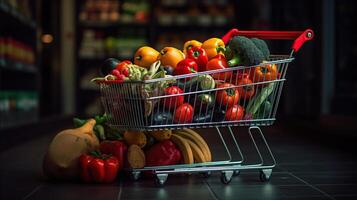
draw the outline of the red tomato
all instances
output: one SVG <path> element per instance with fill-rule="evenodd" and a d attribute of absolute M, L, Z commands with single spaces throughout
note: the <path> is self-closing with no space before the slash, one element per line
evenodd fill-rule
<path fill-rule="evenodd" d="M 244 85 L 246 86 L 238 87 L 238 90 L 241 97 L 247 100 L 248 100 L 254 95 L 255 91 L 255 89 L 253 85 L 252 84 L 251 86 L 252 82 L 249 78 L 243 78 L 239 80 L 238 81 L 238 85 Z"/>
<path fill-rule="evenodd" d="M 228 109 L 229 108 L 237 104 L 238 102 L 240 97 L 239 92 L 237 88 L 228 88 L 226 89 L 220 90 L 218 91 L 216 96 L 216 100 L 218 104 L 224 107 L 228 105 Z M 217 88 L 223 88 L 235 86 L 235 85 L 228 83 L 224 83 L 219 85 L 218 84 Z"/>
<path fill-rule="evenodd" d="M 230 108 L 226 111 L 225 118 L 226 121 L 234 121 L 241 120 L 243 119 L 244 111 L 243 107 L 239 105 L 234 105 L 234 106 Z"/>
<path fill-rule="evenodd" d="M 183 104 L 184 102 L 184 96 L 182 95 L 178 96 L 175 96 L 163 98 L 162 101 L 164 102 L 164 106 L 169 109 L 174 109 L 174 108 L 179 106 Z M 176 86 L 170 86 L 172 87 L 167 87 L 165 90 L 165 95 L 183 94 L 183 90 Z"/>
<path fill-rule="evenodd" d="M 190 104 L 186 103 L 185 103 L 178 107 L 177 106 L 174 116 L 174 122 L 177 123 L 191 123 L 193 119 L 194 112 L 193 108 Z"/>
<path fill-rule="evenodd" d="M 227 63 L 226 59 L 223 55 L 219 54 L 209 60 L 206 66 L 206 70 L 208 71 L 211 70 L 215 70 L 224 69 L 229 67 Z M 213 78 L 219 80 L 229 80 L 232 75 L 232 71 L 229 71 L 227 72 L 216 73 L 212 74 L 212 76 Z"/>

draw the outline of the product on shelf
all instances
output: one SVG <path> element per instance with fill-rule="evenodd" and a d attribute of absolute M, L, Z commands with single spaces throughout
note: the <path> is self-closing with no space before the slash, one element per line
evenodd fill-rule
<path fill-rule="evenodd" d="M 4 67 L 20 69 L 29 70 L 34 70 L 35 60 L 35 53 L 33 48 L 26 44 L 15 39 L 11 37 L 0 37 L 0 64 Z"/>
<path fill-rule="evenodd" d="M 86 0 L 82 6 L 79 16 L 80 21 L 85 22 L 105 23 L 108 22 L 119 22 L 128 23 L 132 22 L 143 23 L 147 22 L 148 18 L 149 10 L 149 6 L 148 1 L 142 0 L 128 0 L 124 1 L 112 0 Z"/>
<path fill-rule="evenodd" d="M 83 37 L 82 41 L 80 45 L 79 56 L 82 58 L 94 58 L 115 57 L 124 58 L 133 56 L 133 51 L 137 49 L 138 47 L 146 44 L 146 39 L 141 36 L 134 37 L 136 36 L 125 37 L 111 36 L 104 36 L 103 32 L 99 31 L 95 31 L 90 29 L 83 31 Z"/>
<path fill-rule="evenodd" d="M 39 101 L 37 92 L 23 91 L 1 91 L 0 94 L 0 128 L 10 126 L 15 124 L 28 122 L 31 120 L 37 120 L 38 101 Z"/>
<path fill-rule="evenodd" d="M 0 0 L 0 4 L 3 9 L 9 11 L 13 15 L 16 17 L 23 19 L 32 19 L 33 14 L 30 5 L 30 0 L 2 0 L 1 2 Z"/>

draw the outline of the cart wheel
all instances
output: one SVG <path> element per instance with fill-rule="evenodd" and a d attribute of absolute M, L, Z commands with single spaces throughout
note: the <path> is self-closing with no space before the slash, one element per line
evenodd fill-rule
<path fill-rule="evenodd" d="M 168 175 L 169 174 L 158 174 L 156 175 L 156 179 L 155 181 L 156 185 L 161 186 L 163 186 L 165 183 L 167 179 Z"/>
<path fill-rule="evenodd" d="M 240 174 L 240 170 L 235 170 L 233 174 L 233 176 L 239 176 Z"/>
<path fill-rule="evenodd" d="M 260 180 L 263 182 L 269 181 L 272 173 L 272 169 L 264 169 L 260 171 Z"/>
<path fill-rule="evenodd" d="M 140 177 L 140 173 L 141 175 L 140 171 L 134 171 L 132 172 L 131 173 L 131 178 L 133 181 L 137 181 Z"/>
<path fill-rule="evenodd" d="M 232 171 L 223 171 L 221 174 L 221 178 L 220 178 L 222 183 L 225 184 L 229 184 L 231 182 L 233 173 L 235 172 Z"/>
<path fill-rule="evenodd" d="M 210 171 L 205 172 L 201 173 L 202 177 L 207 178 L 211 176 L 212 172 Z"/>

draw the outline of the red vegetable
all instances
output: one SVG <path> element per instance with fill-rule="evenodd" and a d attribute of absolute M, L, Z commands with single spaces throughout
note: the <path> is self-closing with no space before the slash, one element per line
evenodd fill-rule
<path fill-rule="evenodd" d="M 132 62 L 128 60 L 125 60 L 121 62 L 116 65 L 116 69 L 119 70 L 120 73 L 125 74 L 123 75 L 128 76 L 123 72 L 128 69 L 127 68 L 126 66 L 129 64 L 132 64 Z"/>
<path fill-rule="evenodd" d="M 185 103 L 180 106 L 176 108 L 174 115 L 174 122 L 177 123 L 191 123 L 193 119 L 194 112 L 193 108 L 190 104 L 186 103 Z"/>
<path fill-rule="evenodd" d="M 113 156 L 105 155 L 95 151 L 90 155 L 86 154 L 82 154 L 79 159 L 80 160 L 81 176 L 82 180 L 86 182 L 107 183 L 113 182 L 117 176 L 119 164 L 117 158 Z"/>
<path fill-rule="evenodd" d="M 180 75 L 185 74 L 196 73 L 198 69 L 197 63 L 194 60 L 187 58 L 183 60 L 182 60 L 179 62 L 174 70 L 174 75 Z"/>
<path fill-rule="evenodd" d="M 235 121 L 243 119 L 244 111 L 243 107 L 239 105 L 234 105 L 234 106 L 230 108 L 226 111 L 225 118 L 226 121 Z"/>
<path fill-rule="evenodd" d="M 178 96 L 176 96 L 168 97 L 163 99 L 164 105 L 166 108 L 170 109 L 174 109 L 174 108 L 179 106 L 183 104 L 184 102 L 184 96 L 182 95 Z M 183 90 L 176 86 L 170 86 L 172 87 L 167 87 L 165 90 L 165 95 L 183 94 Z"/>
<path fill-rule="evenodd" d="M 119 170 L 123 169 L 125 162 L 126 159 L 125 158 L 127 154 L 127 145 L 122 141 L 116 140 L 118 141 L 113 141 L 105 140 L 107 141 L 103 141 L 100 145 L 100 151 L 105 154 L 110 154 L 117 158 L 118 162 L 118 170 Z"/>
<path fill-rule="evenodd" d="M 181 158 L 181 153 L 180 151 L 171 140 L 162 140 L 164 141 L 155 144 L 150 147 L 145 153 L 146 163 L 147 166 L 153 166 L 172 165 L 177 164 L 180 162 Z"/>
<path fill-rule="evenodd" d="M 231 87 L 235 86 L 235 85 L 228 83 L 224 83 L 219 85 L 218 84 L 217 88 L 227 88 L 227 89 L 220 90 L 218 91 L 216 96 L 216 100 L 218 104 L 224 107 L 230 108 L 238 103 L 240 96 L 237 88 L 229 88 L 227 87 Z"/>
<path fill-rule="evenodd" d="M 202 48 L 197 46 L 189 49 L 187 54 L 187 58 L 194 60 L 197 63 L 198 67 L 198 71 L 206 71 L 206 66 L 208 61 L 208 57 L 205 50 Z"/>
<path fill-rule="evenodd" d="M 251 86 L 252 82 L 248 77 L 249 76 L 243 76 L 244 78 L 239 79 L 237 85 L 246 85 L 238 88 L 239 95 L 243 98 L 247 100 L 248 100 L 254 95 L 255 91 L 255 89 L 253 85 L 252 84 Z"/>
<path fill-rule="evenodd" d="M 119 70 L 115 69 L 111 71 L 111 74 L 115 76 L 117 79 L 118 80 L 124 80 L 125 77 Z"/>
<path fill-rule="evenodd" d="M 208 62 L 206 66 L 206 69 L 207 71 L 211 70 L 215 70 L 224 69 L 229 67 L 227 63 L 226 58 L 225 59 L 224 55 L 218 54 L 210 60 Z M 212 76 L 213 78 L 219 80 L 229 80 L 232 75 L 232 71 L 229 71 L 227 72 L 216 73 L 212 74 Z"/>

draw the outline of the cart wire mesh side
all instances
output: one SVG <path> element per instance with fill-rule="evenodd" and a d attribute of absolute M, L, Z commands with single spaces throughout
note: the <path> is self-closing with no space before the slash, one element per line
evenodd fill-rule
<path fill-rule="evenodd" d="M 256 66 L 241 66 L 219 70 L 206 71 L 193 74 L 176 76 L 169 78 L 162 78 L 139 82 L 129 82 L 109 84 L 101 83 L 102 100 L 106 113 L 110 116 L 109 124 L 116 128 L 121 130 L 132 129 L 148 131 L 162 129 L 197 128 L 233 126 L 264 126 L 273 124 L 278 104 L 288 65 L 294 59 L 287 56 L 271 56 L 270 61 L 261 64 Z M 227 93 L 237 93 L 237 96 L 233 96 L 233 101 L 240 102 L 244 115 L 234 111 L 229 117 L 231 119 L 224 119 L 223 115 L 219 120 L 219 113 L 213 112 L 218 109 L 223 110 L 227 110 L 231 104 L 224 99 L 223 95 L 230 95 Z M 166 95 L 163 88 L 161 86 L 163 82 L 173 82 L 172 86 L 176 86 L 182 89 L 183 93 Z M 223 85 L 222 87 L 209 89 L 202 89 L 201 85 L 203 84 L 207 75 L 217 78 L 215 85 Z M 181 112 L 176 109 L 184 102 L 190 103 L 194 111 L 193 115 L 187 110 Z M 250 74 L 254 82 L 249 83 L 238 82 L 241 78 Z M 159 113 L 165 113 L 169 116 L 162 120 L 155 119 Z M 271 70 L 270 75 L 262 76 L 258 74 L 263 70 Z M 206 118 L 201 120 L 193 119 L 193 116 L 206 116 Z M 267 109 L 255 109 L 261 105 L 266 105 Z M 266 95 L 266 98 L 260 97 Z M 255 94 L 259 96 L 252 96 Z"/>
<path fill-rule="evenodd" d="M 163 185 L 169 174 L 198 172 L 203 173 L 207 176 L 212 172 L 221 171 L 221 181 L 226 184 L 230 182 L 233 176 L 239 174 L 240 170 L 255 169 L 260 170 L 260 179 L 264 181 L 269 180 L 276 162 L 274 157 L 260 127 L 272 125 L 274 123 L 289 64 L 294 60 L 293 55 L 307 41 L 313 38 L 313 31 L 309 29 L 302 32 L 294 31 L 240 31 L 233 29 L 224 36 L 223 41 L 230 33 L 230 37 L 237 35 L 267 39 L 294 40 L 290 54 L 284 55 L 271 55 L 267 61 L 253 66 L 238 66 L 228 68 L 142 81 L 134 81 L 118 83 L 108 82 L 100 82 L 101 98 L 106 113 L 109 117 L 109 125 L 120 130 L 130 130 L 151 131 L 168 129 L 173 130 L 187 128 L 195 129 L 200 128 L 215 128 L 222 144 L 229 158 L 225 160 L 215 160 L 211 162 L 162 166 L 153 166 L 136 169 L 130 169 L 135 180 L 137 179 L 142 171 L 152 171 L 156 176 L 158 185 Z M 237 134 L 233 129 L 234 126 L 243 126 L 248 127 L 248 133 L 251 143 L 255 149 L 259 161 L 255 163 L 245 163 L 245 155 L 242 153 Z M 239 159 L 232 159 L 233 151 L 227 147 L 229 143 L 233 144 L 235 153 L 239 154 Z M 175 92 L 170 94 L 165 90 L 169 87 L 175 87 Z M 230 136 L 229 140 L 222 135 L 224 131 Z M 258 145 L 257 137 L 261 138 L 262 147 Z M 261 149 L 265 149 L 265 154 Z"/>

